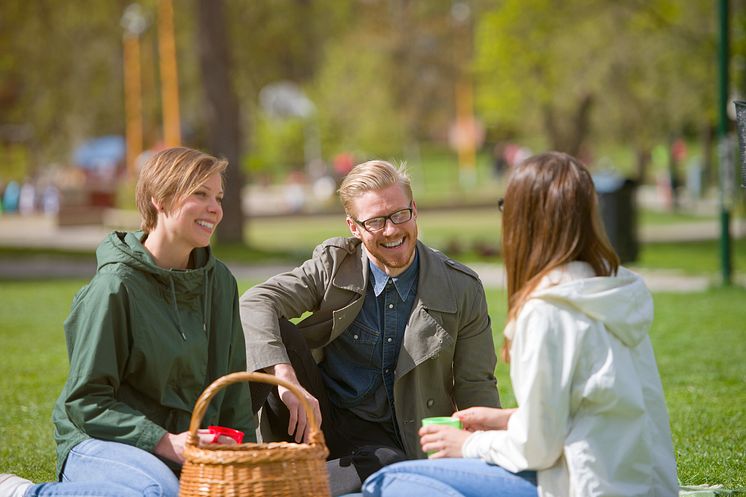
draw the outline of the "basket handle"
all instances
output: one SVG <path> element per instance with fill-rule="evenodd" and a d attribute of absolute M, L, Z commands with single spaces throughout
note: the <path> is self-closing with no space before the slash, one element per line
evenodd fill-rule
<path fill-rule="evenodd" d="M 186 445 L 197 446 L 199 441 L 197 432 L 210 401 L 219 391 L 228 386 L 235 383 L 252 381 L 282 386 L 291 391 L 299 400 L 308 418 L 310 430 L 309 435 L 310 444 L 324 445 L 323 435 L 310 405 L 296 386 L 273 375 L 255 372 L 235 372 L 216 379 L 205 389 L 196 402 L 192 415 Z"/>

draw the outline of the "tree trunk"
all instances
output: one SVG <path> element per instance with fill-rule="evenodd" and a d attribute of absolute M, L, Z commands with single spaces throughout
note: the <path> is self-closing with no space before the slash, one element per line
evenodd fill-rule
<path fill-rule="evenodd" d="M 227 158 L 229 164 L 225 179 L 225 188 L 223 204 L 224 216 L 217 233 L 218 241 L 232 243 L 243 243 L 244 219 L 241 194 L 244 181 L 240 166 L 241 148 L 241 136 L 238 101 L 230 78 L 231 72 L 231 65 L 227 35 L 227 27 L 224 17 L 224 0 L 196 0 L 198 27 L 197 51 L 199 55 L 203 86 L 205 91 L 205 105 L 207 136 L 210 152 L 217 156 Z"/>
<path fill-rule="evenodd" d="M 563 114 L 558 118 L 554 108 L 551 103 L 547 104 L 543 107 L 543 119 L 545 131 L 551 144 L 552 149 L 557 151 L 564 152 L 575 157 L 579 157 L 582 151 L 583 145 L 590 131 L 590 115 L 593 103 L 593 96 L 586 93 L 578 103 L 577 107 L 571 120 L 565 119 Z"/>
<path fill-rule="evenodd" d="M 651 160 L 651 151 L 649 147 L 643 146 L 639 146 L 636 150 L 636 181 L 638 185 L 644 185 L 647 181 L 648 171 Z"/>

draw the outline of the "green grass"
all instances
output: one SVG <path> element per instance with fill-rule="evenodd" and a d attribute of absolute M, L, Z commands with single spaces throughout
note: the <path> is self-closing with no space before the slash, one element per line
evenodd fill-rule
<path fill-rule="evenodd" d="M 721 484 L 728 488 L 746 488 L 746 309 L 746 289 L 731 288 L 688 294 L 655 294 L 656 319 L 651 333 L 669 407 L 680 480 L 685 484 Z M 0 349 L 4 356 L 0 364 L 0 438 L 0 472 L 14 472 L 37 481 L 51 480 L 54 476 L 54 445 L 50 418 L 52 406 L 67 375 L 67 359 L 62 326 L 74 294 L 85 281 L 64 281 L 4 282 L 0 285 Z M 505 292 L 488 288 L 488 297 L 498 348 L 505 314 Z M 501 363 L 497 370 L 501 396 L 506 406 L 514 405 L 507 367 Z M 240 281 L 241 292 L 256 282 Z"/>
<path fill-rule="evenodd" d="M 710 240 L 708 241 L 645 244 L 641 248 L 639 260 L 633 264 L 638 267 L 675 270 L 688 274 L 708 274 L 713 275 L 720 274 L 722 267 L 719 240 Z M 732 269 L 743 273 L 746 268 L 746 238 L 731 240 Z"/>
<path fill-rule="evenodd" d="M 716 214 L 708 215 L 704 215 L 679 211 L 681 212 L 672 212 L 646 209 L 642 209 L 639 214 L 638 222 L 642 225 L 658 225 L 704 221 L 717 219 Z"/>

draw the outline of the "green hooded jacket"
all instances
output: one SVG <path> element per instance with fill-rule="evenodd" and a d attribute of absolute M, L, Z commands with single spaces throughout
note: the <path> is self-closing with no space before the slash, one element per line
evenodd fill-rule
<path fill-rule="evenodd" d="M 64 324 L 70 367 L 69 376 L 53 410 L 59 474 L 69 452 L 77 444 L 89 438 L 125 443 L 152 453 L 157 443 L 167 432 L 180 433 L 188 430 L 192 411 L 198 397 L 211 382 L 229 373 L 246 370 L 244 337 L 239 316 L 237 283 L 229 270 L 211 254 L 210 247 L 193 250 L 193 270 L 169 270 L 157 266 L 142 244 L 143 234 L 113 232 L 97 248 L 98 272 L 75 296 L 70 314 Z M 228 386 L 212 400 L 202 421 L 202 426 L 221 425 L 244 431 L 246 441 L 256 441 L 248 383 Z"/>

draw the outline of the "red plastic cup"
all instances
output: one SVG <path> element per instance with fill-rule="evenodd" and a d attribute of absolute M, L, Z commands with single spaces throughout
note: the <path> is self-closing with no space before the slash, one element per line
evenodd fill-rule
<path fill-rule="evenodd" d="M 237 444 L 241 444 L 243 440 L 244 434 L 242 431 L 220 426 L 212 426 L 208 426 L 208 432 L 214 435 L 211 443 L 219 443 L 219 436 L 226 436 L 236 441 Z"/>

